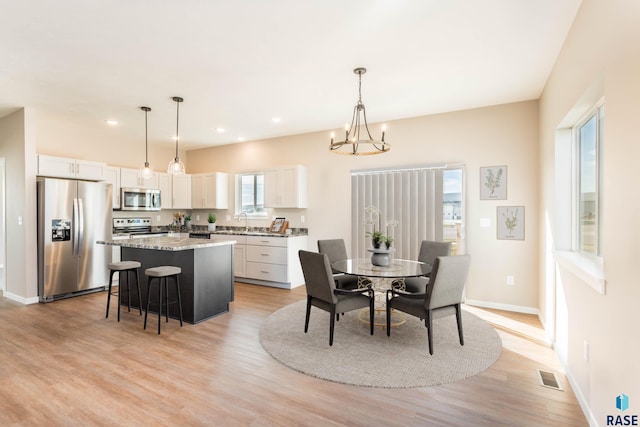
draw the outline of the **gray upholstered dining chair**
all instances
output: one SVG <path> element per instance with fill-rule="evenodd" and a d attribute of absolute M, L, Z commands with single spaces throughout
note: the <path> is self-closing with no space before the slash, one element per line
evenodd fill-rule
<path fill-rule="evenodd" d="M 307 296 L 306 314 L 304 330 L 307 334 L 310 316 L 311 305 L 330 313 L 330 324 L 329 345 L 332 346 L 336 318 L 336 314 L 368 307 L 370 316 L 370 332 L 373 336 L 374 314 L 374 293 L 372 287 L 352 290 L 336 288 L 328 256 L 325 254 L 299 250 L 299 257 L 305 281 Z"/>
<path fill-rule="evenodd" d="M 387 291 L 386 298 L 387 336 L 390 336 L 390 315 L 392 309 L 398 310 L 425 320 L 425 325 L 428 330 L 428 337 L 429 353 L 433 355 L 433 342 L 432 319 L 455 314 L 457 322 L 460 345 L 464 345 L 461 311 L 462 294 L 468 273 L 470 262 L 470 255 L 449 256 L 437 257 L 433 264 L 430 280 L 428 284 L 426 293 L 408 293 L 391 288 Z"/>
<path fill-rule="evenodd" d="M 451 242 L 443 242 L 422 240 L 419 254 L 418 261 L 433 266 L 436 258 L 440 256 L 449 256 L 451 252 Z M 425 277 L 417 277 L 413 278 L 405 278 L 404 281 L 406 291 L 414 293 L 425 293 L 429 278 Z"/>
<path fill-rule="evenodd" d="M 331 264 L 335 262 L 348 259 L 348 257 L 345 243 L 343 239 L 326 239 L 326 240 L 317 240 L 318 251 L 327 255 Z M 356 276 L 342 274 L 332 269 L 334 281 L 337 288 L 342 289 L 354 289 L 358 288 L 358 277 Z"/>

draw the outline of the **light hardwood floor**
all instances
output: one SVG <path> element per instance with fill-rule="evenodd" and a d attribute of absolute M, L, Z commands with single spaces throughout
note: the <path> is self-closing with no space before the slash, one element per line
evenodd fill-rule
<path fill-rule="evenodd" d="M 307 376 L 284 366 L 270 357 L 262 348 L 258 338 L 261 322 L 272 312 L 285 305 L 305 298 L 304 287 L 285 290 L 236 283 L 235 301 L 229 313 L 196 325 L 185 324 L 181 329 L 176 319 L 162 324 L 162 335 L 157 336 L 153 321 L 146 331 L 142 330 L 143 318 L 136 313 L 124 311 L 118 324 L 114 306 L 109 319 L 105 319 L 106 293 L 102 292 L 46 304 L 25 306 L 0 298 L 0 426 L 106 425 L 113 426 L 167 425 L 176 426 L 342 426 L 585 426 L 587 422 L 552 350 L 543 344 L 543 333 L 536 316 L 467 308 L 496 325 L 505 349 L 498 361 L 486 371 L 463 381 L 429 388 L 405 389 L 364 388 L 334 383 Z M 556 372 L 565 391 L 558 391 L 539 386 L 537 378 L 538 367 Z"/>

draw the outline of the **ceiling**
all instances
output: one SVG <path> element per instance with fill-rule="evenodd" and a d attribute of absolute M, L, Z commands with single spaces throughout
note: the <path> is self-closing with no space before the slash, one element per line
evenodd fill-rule
<path fill-rule="evenodd" d="M 341 129 L 350 118 L 359 93 L 354 67 L 364 66 L 369 71 L 362 77 L 362 97 L 371 123 L 538 98 L 582 0 L 235 0 L 113 0 L 106 2 L 79 0 L 3 0 L 0 22 L 0 118 L 24 106 L 55 112 L 106 127 L 105 119 L 118 120 L 117 132 L 144 138 L 144 114 L 138 107 L 149 106 L 149 144 L 172 144 L 176 121 L 176 104 L 170 98 L 180 95 L 185 100 L 180 106 L 180 145 L 188 149 L 237 142 L 239 137 L 252 140 L 317 131 Z M 388 128 L 386 140 L 393 141 L 393 127 Z M 281 117 L 280 123 L 272 123 L 272 117 Z"/>

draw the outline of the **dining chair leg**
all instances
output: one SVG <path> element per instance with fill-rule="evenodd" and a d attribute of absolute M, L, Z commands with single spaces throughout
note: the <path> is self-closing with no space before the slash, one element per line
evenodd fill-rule
<path fill-rule="evenodd" d="M 458 330 L 460 345 L 464 347 L 464 342 L 462 325 L 461 312 L 461 308 L 460 304 L 456 304 L 455 307 L 456 311 L 456 315 Z"/>
<path fill-rule="evenodd" d="M 331 347 L 333 343 L 334 330 L 335 326 L 335 314 L 336 314 L 335 310 L 335 305 L 331 305 L 330 312 L 330 330 L 329 343 Z"/>
<path fill-rule="evenodd" d="M 425 324 L 428 330 L 428 341 L 429 351 L 430 355 L 433 355 L 433 347 L 432 326 L 432 314 L 431 310 L 427 310 L 427 314 L 425 320 Z"/>
<path fill-rule="evenodd" d="M 306 333 L 308 332 L 308 328 L 310 316 L 311 304 L 311 296 L 307 296 L 307 305 L 306 310 L 305 325 L 304 332 Z"/>
<path fill-rule="evenodd" d="M 370 334 L 373 335 L 374 333 L 374 320 L 375 310 L 374 301 L 374 297 L 372 296 L 370 300 Z"/>
<path fill-rule="evenodd" d="M 386 303 L 386 332 L 388 337 L 390 336 L 391 322 L 391 311 L 390 304 L 389 295 L 387 292 Z"/>

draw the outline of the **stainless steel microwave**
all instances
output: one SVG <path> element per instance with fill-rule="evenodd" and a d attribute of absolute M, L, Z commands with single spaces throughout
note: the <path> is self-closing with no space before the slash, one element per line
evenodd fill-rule
<path fill-rule="evenodd" d="M 159 211 L 161 208 L 161 194 L 159 189 L 121 188 L 121 210 L 126 211 Z"/>

